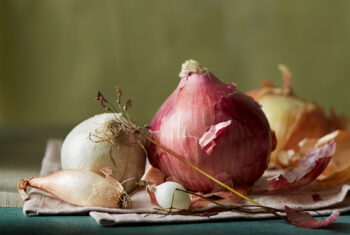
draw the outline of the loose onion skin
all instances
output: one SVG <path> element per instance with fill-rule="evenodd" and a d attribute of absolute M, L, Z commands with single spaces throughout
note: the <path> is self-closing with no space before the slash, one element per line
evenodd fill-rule
<path fill-rule="evenodd" d="M 183 65 L 180 84 L 160 108 L 150 124 L 150 136 L 158 142 L 175 152 L 201 169 L 232 187 L 250 185 L 260 178 L 267 167 L 270 154 L 275 145 L 275 140 L 265 116 L 260 107 L 252 98 L 237 90 L 234 83 L 227 84 L 223 83 L 203 67 L 191 59 Z M 185 188 L 192 191 L 209 192 L 221 190 L 223 189 L 215 183 L 174 158 L 153 144 L 147 143 L 150 163 L 164 172 L 166 176 L 173 176 L 182 181 Z"/>

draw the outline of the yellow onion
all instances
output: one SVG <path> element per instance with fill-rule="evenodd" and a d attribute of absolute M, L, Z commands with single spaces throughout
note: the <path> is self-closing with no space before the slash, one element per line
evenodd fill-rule
<path fill-rule="evenodd" d="M 263 82 L 262 87 L 247 93 L 260 103 L 265 114 L 270 124 L 272 130 L 274 130 L 277 138 L 277 145 L 275 151 L 271 154 L 269 167 L 273 167 L 277 166 L 282 167 L 288 167 L 285 163 L 278 160 L 279 155 L 289 154 L 287 150 L 293 151 L 299 148 L 298 143 L 305 138 L 319 138 L 330 132 L 331 128 L 331 124 L 330 120 L 326 115 L 323 109 L 316 102 L 310 102 L 299 97 L 294 94 L 291 88 L 291 75 L 287 67 L 281 64 L 279 68 L 281 71 L 284 82 L 283 88 L 279 88 L 268 82 Z"/>

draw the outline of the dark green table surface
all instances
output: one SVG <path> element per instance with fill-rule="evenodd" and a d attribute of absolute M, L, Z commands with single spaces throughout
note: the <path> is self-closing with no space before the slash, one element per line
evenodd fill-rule
<path fill-rule="evenodd" d="M 274 219 L 275 220 L 231 221 L 225 221 L 205 223 L 175 224 L 151 224 L 127 225 L 115 227 L 103 227 L 99 225 L 89 216 L 49 216 L 27 217 L 23 215 L 21 208 L 0 208 L 0 234 L 62 234 L 66 235 L 71 234 L 159 234 L 175 234 L 179 235 L 186 234 L 274 234 L 315 234 L 319 235 L 326 234 L 350 234 L 350 215 L 344 215 L 339 218 L 337 222 L 326 229 L 298 229 L 280 220 Z"/>

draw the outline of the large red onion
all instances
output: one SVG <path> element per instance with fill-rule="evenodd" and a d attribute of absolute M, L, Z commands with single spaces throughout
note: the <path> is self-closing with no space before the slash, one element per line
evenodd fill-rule
<path fill-rule="evenodd" d="M 259 105 L 253 99 L 236 89 L 235 83 L 224 84 L 205 68 L 192 59 L 182 64 L 181 79 L 180 84 L 160 108 L 154 117 L 150 125 L 150 136 L 155 140 L 221 181 L 232 187 L 239 187 L 253 184 L 263 173 L 267 167 L 270 154 L 275 146 L 275 139 L 271 131 L 267 120 Z M 148 143 L 148 151 L 151 164 L 164 172 L 166 176 L 172 176 L 182 181 L 186 189 L 194 191 L 209 192 L 221 190 L 222 188 L 209 179 L 195 171 L 166 152 L 153 144 Z"/>

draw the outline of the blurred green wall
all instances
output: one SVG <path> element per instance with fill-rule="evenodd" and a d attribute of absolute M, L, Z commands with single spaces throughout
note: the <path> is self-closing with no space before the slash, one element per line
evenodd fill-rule
<path fill-rule="evenodd" d="M 241 90 L 245 91 L 259 86 L 263 79 L 269 79 L 281 85 L 277 64 L 283 63 L 289 66 L 294 76 L 293 84 L 296 92 L 307 99 L 316 100 L 327 108 L 332 105 L 340 112 L 350 113 L 349 105 L 350 31 L 350 1 L 324 1 L 320 0 L 306 1 L 252 0 L 248 1 L 180 0 L 117 0 L 113 1 L 73 0 L 34 0 L 12 1 L 1 0 L 0 5 L 0 125 L 22 124 L 26 125 L 55 124 L 62 125 L 75 123 L 103 110 L 93 101 L 97 89 L 102 90 L 110 99 L 114 99 L 114 86 L 118 84 L 134 102 L 132 113 L 139 122 L 148 122 L 164 100 L 177 85 L 181 62 L 192 57 L 210 69 L 223 80 L 236 82 Z"/>

